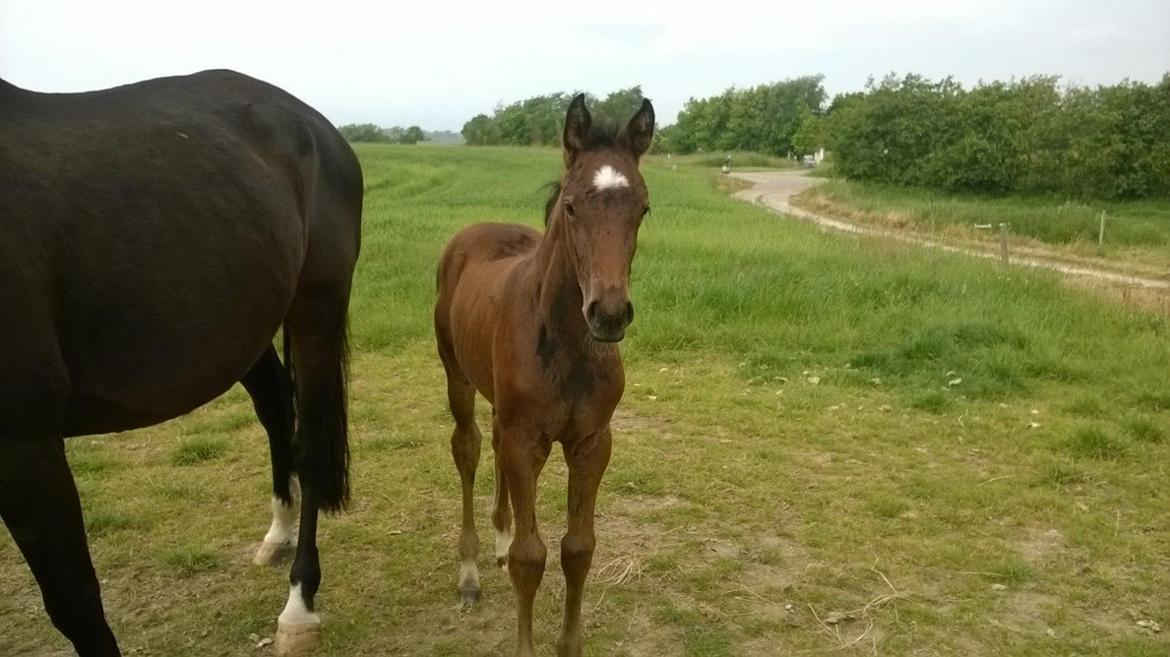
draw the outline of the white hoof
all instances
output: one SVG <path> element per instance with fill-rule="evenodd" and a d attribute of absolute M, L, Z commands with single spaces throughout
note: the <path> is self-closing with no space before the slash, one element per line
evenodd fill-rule
<path fill-rule="evenodd" d="M 272 542 L 264 541 L 258 548 L 253 561 L 254 564 L 260 566 L 276 566 L 282 564 L 295 555 L 296 547 L 295 542 Z"/>
<path fill-rule="evenodd" d="M 273 652 L 277 657 L 303 657 L 311 653 L 318 644 L 320 639 L 320 622 L 289 624 L 278 621 L 277 630 L 274 637 Z"/>

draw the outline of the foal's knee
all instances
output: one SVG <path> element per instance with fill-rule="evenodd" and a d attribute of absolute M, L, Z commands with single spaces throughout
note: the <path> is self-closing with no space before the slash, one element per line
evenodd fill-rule
<path fill-rule="evenodd" d="M 547 548 L 537 535 L 530 535 L 526 537 L 513 539 L 508 551 L 508 566 L 513 578 L 519 577 L 524 578 L 530 576 L 540 577 L 543 573 L 547 556 Z"/>
<path fill-rule="evenodd" d="M 589 567 L 596 544 L 595 537 L 591 535 L 580 535 L 571 533 L 565 535 L 561 540 L 561 556 L 562 568 L 567 571 Z"/>

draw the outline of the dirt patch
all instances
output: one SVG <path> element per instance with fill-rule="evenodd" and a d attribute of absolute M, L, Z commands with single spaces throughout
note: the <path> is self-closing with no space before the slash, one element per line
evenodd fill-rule
<path fill-rule="evenodd" d="M 627 408 L 619 405 L 611 418 L 611 427 L 613 431 L 627 433 L 658 433 L 669 435 L 668 429 L 669 424 L 661 418 L 636 414 Z"/>
<path fill-rule="evenodd" d="M 1037 529 L 1031 531 L 1030 535 L 1019 545 L 1020 552 L 1024 559 L 1034 566 L 1042 566 L 1060 555 L 1065 545 L 1065 537 L 1058 529 Z"/>

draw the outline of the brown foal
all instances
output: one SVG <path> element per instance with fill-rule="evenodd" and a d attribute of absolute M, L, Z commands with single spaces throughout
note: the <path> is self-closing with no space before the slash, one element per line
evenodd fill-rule
<path fill-rule="evenodd" d="M 568 108 L 563 139 L 565 172 L 546 210 L 546 234 L 520 225 L 478 224 L 460 231 L 445 248 L 438 271 L 438 302 L 434 313 L 438 348 L 447 376 L 450 408 L 456 424 L 450 443 L 462 484 L 462 526 L 458 588 L 466 605 L 479 600 L 478 545 L 473 508 L 473 486 L 482 438 L 473 418 L 476 390 L 492 405 L 496 484 L 493 514 L 498 564 L 507 569 L 518 596 L 518 656 L 533 656 L 532 627 L 533 602 L 545 568 L 546 548 L 538 531 L 535 514 L 536 481 L 555 441 L 561 443 L 568 469 L 568 529 L 561 541 L 561 561 L 566 581 L 566 602 L 558 655 L 581 655 L 581 610 L 583 589 L 595 547 L 594 510 L 597 491 L 611 454 L 610 418 L 624 390 L 624 375 L 617 345 L 634 316 L 629 297 L 629 276 L 639 225 L 649 209 L 647 190 L 637 164 L 650 145 L 654 126 L 653 107 L 646 100 L 621 134 L 594 128 L 582 94 Z"/>

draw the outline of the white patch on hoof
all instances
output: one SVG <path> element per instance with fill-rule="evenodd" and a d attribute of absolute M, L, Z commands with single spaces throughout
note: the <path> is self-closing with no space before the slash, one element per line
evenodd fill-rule
<path fill-rule="evenodd" d="M 306 657 L 312 654 L 320 640 L 320 625 L 305 625 L 289 626 L 279 622 L 273 642 L 273 654 L 277 657 Z"/>
<path fill-rule="evenodd" d="M 605 165 L 596 171 L 592 181 L 596 190 L 603 190 L 617 188 L 629 187 L 629 180 L 622 174 L 609 165 Z"/>
<path fill-rule="evenodd" d="M 320 618 L 308 609 L 301 594 L 301 584 L 291 586 L 288 602 L 278 618 L 277 629 L 274 639 L 273 653 L 279 657 L 302 657 L 309 654 L 318 643 L 320 634 Z"/>
<path fill-rule="evenodd" d="M 290 593 L 286 606 L 278 618 L 278 623 L 289 626 L 302 625 L 320 625 L 320 619 L 315 613 L 308 610 L 301 593 L 301 584 L 290 586 Z"/>
<path fill-rule="evenodd" d="M 508 552 L 512 539 L 511 531 L 502 531 L 497 529 L 495 532 L 495 553 L 498 563 L 503 569 L 507 570 L 507 564 Z"/>

